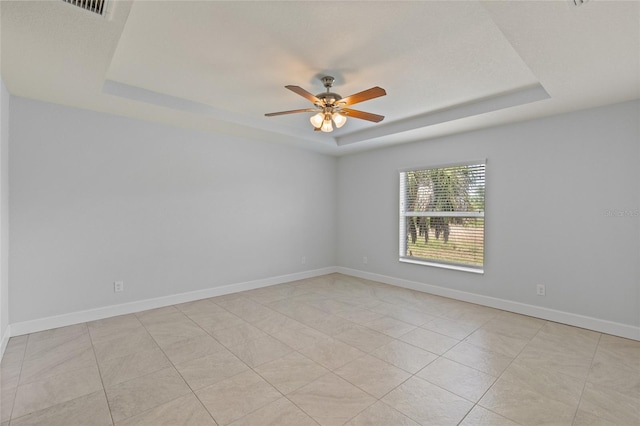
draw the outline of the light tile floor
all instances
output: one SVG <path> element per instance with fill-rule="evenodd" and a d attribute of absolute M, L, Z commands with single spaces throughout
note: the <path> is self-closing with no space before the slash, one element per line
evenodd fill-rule
<path fill-rule="evenodd" d="M 0 426 L 213 425 L 251 426 L 360 425 L 640 425 L 640 342 L 337 274 L 325 276 L 11 338 L 0 366 L 1 385 Z"/>

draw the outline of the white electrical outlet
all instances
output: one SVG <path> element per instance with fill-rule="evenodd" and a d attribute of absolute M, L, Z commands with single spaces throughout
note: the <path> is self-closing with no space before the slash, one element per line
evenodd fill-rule
<path fill-rule="evenodd" d="M 304 256 L 302 257 L 301 258 L 301 263 L 302 265 L 306 264 L 306 257 Z"/>
<path fill-rule="evenodd" d="M 368 258 L 367 256 L 363 256 L 363 264 L 368 264 Z"/>
<path fill-rule="evenodd" d="M 536 290 L 537 288 L 537 295 L 540 296 L 545 296 L 546 294 L 546 290 L 545 285 L 541 284 L 538 284 Z"/>
<path fill-rule="evenodd" d="M 124 282 L 122 281 L 115 281 L 114 284 L 114 292 L 123 292 L 124 290 Z"/>

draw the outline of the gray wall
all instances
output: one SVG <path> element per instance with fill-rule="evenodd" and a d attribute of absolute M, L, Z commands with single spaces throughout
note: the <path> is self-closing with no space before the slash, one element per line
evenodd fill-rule
<path fill-rule="evenodd" d="M 11 97 L 11 196 L 10 323 L 15 323 L 78 311 L 338 265 L 347 268 L 635 326 L 640 325 L 640 218 L 607 216 L 605 212 L 639 209 L 640 102 L 633 102 L 342 157 L 337 159 L 288 147 L 236 139 Z M 487 158 L 486 243 L 485 275 L 398 263 L 398 169 L 409 166 L 432 165 Z M 125 280 L 125 293 L 112 293 L 114 280 Z M 546 284 L 547 297 L 535 296 L 535 285 Z M 8 124 L 3 103 L 3 142 Z M 1 172 L 6 173 L 5 149 Z"/>
<path fill-rule="evenodd" d="M 9 135 L 9 103 L 10 95 L 0 78 L 0 343 L 5 335 L 9 321 L 9 291 L 8 287 L 9 231 L 9 186 L 8 157 Z M 2 348 L 0 348 L 0 355 L 2 352 Z"/>
<path fill-rule="evenodd" d="M 336 265 L 336 158 L 278 145 L 241 140 L 13 97 L 11 101 L 11 220 L 10 319 L 12 323 L 107 306 L 332 266 Z M 125 292 L 114 294 L 113 281 L 124 280 Z M 301 256 L 306 256 L 306 265 L 301 264 Z"/>
<path fill-rule="evenodd" d="M 636 215 L 639 208 L 640 178 L 640 102 L 636 101 L 464 134 L 342 157 L 338 163 L 338 260 L 340 266 L 386 276 L 632 325 L 640 325 L 639 269 L 640 247 L 640 218 L 636 216 L 609 217 L 606 210 L 632 210 Z M 398 262 L 398 169 L 403 167 L 445 164 L 487 158 L 485 274 L 481 275 Z M 546 297 L 536 296 L 536 284 L 546 284 Z M 368 265 L 363 265 L 362 256 L 368 256 Z"/>

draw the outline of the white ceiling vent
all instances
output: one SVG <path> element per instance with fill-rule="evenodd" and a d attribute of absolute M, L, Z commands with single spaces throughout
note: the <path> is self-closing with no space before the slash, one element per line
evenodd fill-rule
<path fill-rule="evenodd" d="M 107 11 L 107 4 L 109 0 L 62 0 L 65 2 L 83 9 L 97 14 L 101 16 L 105 16 Z"/>

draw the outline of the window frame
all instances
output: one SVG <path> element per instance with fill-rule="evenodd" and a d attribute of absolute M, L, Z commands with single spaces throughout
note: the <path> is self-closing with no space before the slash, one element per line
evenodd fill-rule
<path fill-rule="evenodd" d="M 486 246 L 484 236 L 486 236 L 486 221 L 483 225 L 483 261 L 482 265 L 477 267 L 456 263 L 431 259 L 412 257 L 406 256 L 408 241 L 406 217 L 452 217 L 485 218 L 486 204 L 486 173 L 487 159 L 482 159 L 451 163 L 406 167 L 398 169 L 399 207 L 399 215 L 398 219 L 399 229 L 399 262 L 413 264 L 428 266 L 474 273 L 479 274 L 484 274 L 486 259 Z M 485 192 L 484 199 L 484 208 L 482 212 L 413 212 L 409 215 L 403 210 L 406 203 L 406 195 L 405 184 L 403 181 L 403 174 L 407 172 L 416 171 L 422 171 L 455 167 L 480 165 L 484 165 Z"/>

